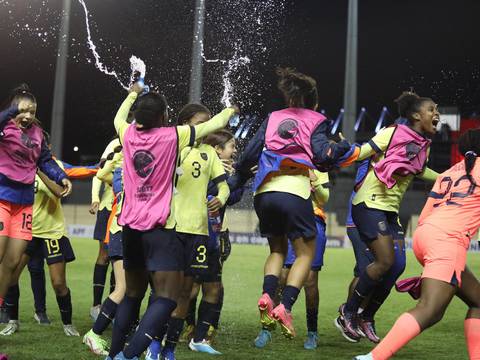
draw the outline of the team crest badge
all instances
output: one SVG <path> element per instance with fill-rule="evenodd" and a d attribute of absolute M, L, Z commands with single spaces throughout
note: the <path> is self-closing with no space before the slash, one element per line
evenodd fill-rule
<path fill-rule="evenodd" d="M 381 232 L 383 232 L 387 231 L 387 225 L 385 221 L 382 221 L 378 223 L 378 227 Z"/>
<path fill-rule="evenodd" d="M 209 160 L 208 159 L 208 155 L 205 153 L 200 153 L 201 158 L 205 161 Z"/>

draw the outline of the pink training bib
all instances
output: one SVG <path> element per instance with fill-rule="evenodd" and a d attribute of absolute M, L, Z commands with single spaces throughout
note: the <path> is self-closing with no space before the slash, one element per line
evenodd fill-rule
<path fill-rule="evenodd" d="M 26 184 L 30 184 L 34 183 L 37 166 L 37 162 L 40 156 L 43 137 L 42 129 L 38 125 L 33 125 L 27 129 L 21 129 L 17 127 L 13 120 L 9 120 L 3 130 L 4 135 L 0 140 L 0 173 L 4 175 L 11 180 Z"/>
<path fill-rule="evenodd" d="M 152 229 L 158 226 L 165 226 L 171 210 L 178 146 L 178 135 L 175 127 L 167 127 L 144 130 L 137 129 L 135 125 L 130 125 L 125 132 L 123 143 L 124 161 L 123 165 L 124 187 L 125 196 L 121 214 L 119 218 L 119 224 L 128 226 L 133 229 L 144 231 Z"/>

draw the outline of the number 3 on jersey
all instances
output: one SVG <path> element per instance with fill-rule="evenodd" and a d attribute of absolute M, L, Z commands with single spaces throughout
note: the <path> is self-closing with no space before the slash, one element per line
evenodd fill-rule
<path fill-rule="evenodd" d="M 193 177 L 196 178 L 200 177 L 201 173 L 201 164 L 199 162 L 195 161 L 192 164 L 193 169 L 192 174 Z"/>

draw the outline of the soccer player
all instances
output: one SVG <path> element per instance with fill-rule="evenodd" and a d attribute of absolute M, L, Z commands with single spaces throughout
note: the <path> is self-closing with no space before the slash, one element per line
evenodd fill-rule
<path fill-rule="evenodd" d="M 356 193 L 356 188 L 364 179 L 368 171 L 370 164 L 370 158 L 358 163 L 354 189 L 349 200 L 346 223 L 347 235 L 351 242 L 354 252 L 356 263 L 353 272 L 354 276 L 348 288 L 347 302 L 351 297 L 357 283 L 361 272 L 363 272 L 368 265 L 374 261 L 374 259 L 367 246 L 361 239 L 352 217 L 351 213 L 352 201 Z M 335 318 L 334 323 L 335 327 L 341 332 L 345 339 L 355 343 L 359 341 L 359 338 L 350 336 L 348 331 L 345 328 L 343 319 L 340 315 Z M 368 300 L 367 298 L 362 304 L 363 308 Z M 364 311 L 362 307 L 360 311 Z"/>
<path fill-rule="evenodd" d="M 31 258 L 41 256 L 42 262 L 44 258 L 49 268 L 51 282 L 55 293 L 61 316 L 65 336 L 79 336 L 78 332 L 72 324 L 72 306 L 70 290 L 67 285 L 66 278 L 66 264 L 75 260 L 75 256 L 69 240 L 66 236 L 65 221 L 60 199 L 63 189 L 45 176 L 42 172 L 38 170 L 35 180 L 35 195 L 33 207 L 32 233 L 33 239 L 29 242 L 20 262 L 15 271 L 7 298 L 9 301 L 8 308 L 10 320 L 8 325 L 0 332 L 3 336 L 11 335 L 19 329 L 18 313 L 19 295 L 20 297 L 18 281 L 22 271 Z M 44 133 L 44 138 L 49 148 L 51 147 L 48 134 Z M 63 169 L 63 162 L 56 160 L 57 164 Z"/>
<path fill-rule="evenodd" d="M 71 192 L 72 186 L 65 173 L 52 158 L 51 153 L 45 142 L 42 130 L 36 117 L 37 102 L 34 96 L 30 92 L 27 86 L 22 86 L 14 90 L 9 101 L 9 107 L 0 113 L 0 128 L 1 132 L 0 151 L 0 289 L 0 306 L 2 305 L 13 275 L 27 246 L 28 242 L 32 240 L 32 207 L 34 200 L 34 187 L 35 175 L 38 167 L 49 178 L 62 187 L 61 196 L 66 196 Z"/>
<path fill-rule="evenodd" d="M 314 169 L 318 166 L 332 165 L 351 150 L 350 144 L 344 140 L 337 144 L 327 138 L 328 125 L 324 116 L 316 112 L 318 105 L 318 96 L 316 82 L 313 78 L 290 69 L 278 69 L 279 87 L 284 96 L 287 108 L 273 113 L 261 126 L 240 157 L 237 167 L 236 179 L 241 183 L 250 176 L 250 169 L 258 163 L 258 171 L 254 183 L 254 206 L 260 222 L 260 230 L 263 236 L 268 238 L 270 253 L 265 263 L 262 295 L 258 302 L 262 326 L 270 327 L 276 321 L 280 322 L 283 334 L 290 339 L 296 335 L 292 322 L 291 310 L 303 285 L 307 279 L 315 253 L 316 224 L 310 195 L 311 191 L 310 186 L 309 169 Z M 289 238 L 297 256 L 288 276 L 280 304 L 274 308 L 273 299 L 278 287 L 279 279 L 288 249 Z"/>
<path fill-rule="evenodd" d="M 359 360 L 384 360 L 389 359 L 404 346 L 423 331 L 439 322 L 442 318 L 453 297 L 456 295 L 467 305 L 468 309 L 464 324 L 466 341 L 470 359 L 480 359 L 480 283 L 466 265 L 466 259 L 471 237 L 478 232 L 480 225 L 480 162 L 477 157 L 480 152 L 480 129 L 472 129 L 464 133 L 459 140 L 459 150 L 466 157 L 438 177 L 420 216 L 418 226 L 414 234 L 413 250 L 417 259 L 424 268 L 421 283 L 421 295 L 416 307 L 401 315 L 387 335 L 369 354 L 355 357 Z"/>
<path fill-rule="evenodd" d="M 118 360 L 127 359 L 136 359 L 161 332 L 175 309 L 182 289 L 185 254 L 184 245 L 176 235 L 175 228 L 175 202 L 173 198 L 176 175 L 181 172 L 177 167 L 179 154 L 187 147 L 193 147 L 195 141 L 225 126 L 233 115 L 238 112 L 238 108 L 228 108 L 210 120 L 198 125 L 169 126 L 168 107 L 165 98 L 157 93 L 148 93 L 137 98 L 143 90 L 138 84 L 133 86 L 132 90 L 117 112 L 114 123 L 123 146 L 124 160 L 123 170 L 124 184 L 124 201 L 118 223 L 123 226 L 122 240 L 126 283 L 126 295 L 117 310 L 109 354 L 109 358 Z M 155 298 L 149 306 L 128 346 L 124 349 L 126 336 L 139 313 L 141 303 L 150 279 L 153 284 Z M 127 124 L 128 112 L 136 100 L 135 124 Z M 194 162 L 188 166 L 192 176 L 200 176 L 202 169 Z M 203 249 L 199 248 L 198 260 L 202 260 Z M 218 206 L 222 203 L 216 200 L 212 205 Z"/>
<path fill-rule="evenodd" d="M 230 193 L 226 180 L 225 170 L 214 148 L 208 144 L 200 143 L 182 150 L 179 161 L 181 172 L 176 186 L 177 192 L 174 197 L 175 204 L 176 232 L 185 249 L 185 264 L 183 288 L 180 296 L 177 301 L 177 306 L 169 322 L 165 346 L 162 350 L 162 357 L 169 360 L 175 358 L 174 354 L 177 343 L 182 332 L 188 311 L 194 278 L 207 275 L 209 268 L 214 265 L 208 257 L 210 255 L 208 249 L 209 242 L 208 211 L 217 211 L 225 205 Z M 213 289 L 206 293 L 201 305 L 202 310 L 193 338 L 189 344 L 190 350 L 218 354 L 205 340 L 219 300 L 220 287 L 218 279 L 212 277 L 210 282 Z M 205 122 L 211 118 L 211 112 L 201 104 L 188 104 L 179 112 L 178 123 L 183 125 L 194 126 Z M 208 185 L 211 180 L 218 188 L 218 195 L 207 203 L 207 195 Z M 159 347 L 159 341 L 154 341 L 150 349 Z"/>
<path fill-rule="evenodd" d="M 230 255 L 231 249 L 231 245 L 229 237 L 228 222 L 225 211 L 227 206 L 231 206 L 240 201 L 244 192 L 245 188 L 241 188 L 231 192 L 225 206 L 219 211 L 219 217 L 222 224 L 211 224 L 212 219 L 209 215 L 209 242 L 207 248 L 209 264 L 208 273 L 204 273 L 195 278 L 195 283 L 192 290 L 191 298 L 186 322 L 187 326 L 181 336 L 180 341 L 190 341 L 195 332 L 195 319 L 197 299 L 201 287 L 203 296 L 198 311 L 198 318 L 205 318 L 204 313 L 208 307 L 204 304 L 203 300 L 210 297 L 212 292 L 218 292 L 218 302 L 213 314 L 207 336 L 207 340 L 212 343 L 214 337 L 218 327 L 224 300 L 224 290 L 222 279 L 223 265 Z M 217 154 L 223 164 L 228 183 L 228 178 L 233 174 L 233 158 L 236 153 L 236 141 L 234 136 L 230 131 L 223 129 L 209 135 L 202 140 L 203 143 L 214 147 Z M 208 195 L 213 196 L 218 196 L 218 189 L 216 184 L 211 181 L 208 188 Z M 220 231 L 215 229 L 221 225 Z"/>
<path fill-rule="evenodd" d="M 415 176 L 427 181 L 434 181 L 438 174 L 426 166 L 431 141 L 426 137 L 435 134 L 439 118 L 438 106 L 429 98 L 422 97 L 410 92 L 405 92 L 396 100 L 400 116 L 408 120 L 408 125 L 399 124 L 383 129 L 366 144 L 362 145 L 359 160 L 375 156 L 365 178 L 352 201 L 352 217 L 362 240 L 374 255 L 374 260 L 360 275 L 359 280 L 352 295 L 345 305 L 341 306 L 340 313 L 344 321 L 345 329 L 353 339 L 360 339 L 358 310 L 363 301 L 369 296 L 368 305 L 362 313 L 360 324 L 362 332 L 373 342 L 379 341 L 374 324 L 374 316 L 389 294 L 396 280 L 401 274 L 405 266 L 404 241 L 404 232 L 399 222 L 398 213 L 401 201 L 409 185 Z M 394 252 L 396 245 L 401 251 Z"/>
<path fill-rule="evenodd" d="M 106 280 L 109 263 L 108 258 L 108 252 L 104 244 L 105 237 L 107 232 L 107 223 L 110 216 L 113 199 L 113 192 L 110 184 L 101 181 L 97 176 L 92 179 L 92 198 L 90 210 L 91 215 L 97 215 L 94 231 L 94 239 L 99 241 L 99 249 L 93 273 L 93 303 L 89 313 L 94 322 L 99 314 L 102 301 L 103 293 Z M 118 136 L 108 144 L 103 153 L 100 160 L 100 164 L 104 164 L 108 155 L 113 153 L 114 149 L 121 145 Z M 99 195 L 103 185 L 103 192 Z M 111 274 L 111 282 L 114 281 Z"/>
<path fill-rule="evenodd" d="M 310 171 L 310 179 L 312 190 L 312 197 L 315 216 L 315 221 L 317 229 L 315 257 L 312 263 L 310 272 L 304 286 L 306 302 L 307 337 L 304 343 L 305 350 L 312 350 L 318 347 L 318 315 L 319 301 L 318 274 L 323 265 L 323 260 L 326 244 L 326 216 L 323 209 L 329 197 L 329 177 L 327 172 Z M 288 251 L 280 281 L 282 288 L 290 270 L 296 259 L 296 254 L 290 242 L 289 241 Z M 265 327 L 261 330 L 254 343 L 257 348 L 263 348 L 271 339 L 271 333 L 272 327 L 268 328 Z"/>
<path fill-rule="evenodd" d="M 110 216 L 107 227 L 108 234 L 104 237 L 107 244 L 108 255 L 113 267 L 116 282 L 114 291 L 106 298 L 102 305 L 98 316 L 91 330 L 84 335 L 83 343 L 87 345 L 92 352 L 98 355 L 108 355 L 108 347 L 107 343 L 101 336 L 106 329 L 111 323 L 114 318 L 119 304 L 123 299 L 125 295 L 126 284 L 125 279 L 125 272 L 123 268 L 122 227 L 118 225 L 117 218 L 120 213 L 121 209 L 123 187 L 122 180 L 122 165 L 123 161 L 122 146 L 115 148 L 113 153 L 109 154 L 103 168 L 100 169 L 97 175 L 100 181 L 110 185 L 114 194 L 114 199 Z"/>

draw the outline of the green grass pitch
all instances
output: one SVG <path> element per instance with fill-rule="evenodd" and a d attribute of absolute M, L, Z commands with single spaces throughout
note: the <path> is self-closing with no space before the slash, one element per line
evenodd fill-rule
<path fill-rule="evenodd" d="M 351 359 L 354 355 L 368 352 L 373 347 L 365 340 L 358 344 L 352 344 L 345 341 L 333 326 L 332 321 L 339 305 L 345 297 L 347 285 L 352 277 L 353 251 L 348 249 L 326 249 L 324 269 L 321 273 L 319 282 L 321 298 L 319 320 L 320 345 L 316 351 L 305 351 L 302 346 L 306 332 L 303 292 L 294 309 L 294 316 L 298 337 L 291 341 L 284 339 L 278 331 L 274 336 L 273 343 L 263 350 L 256 349 L 251 345 L 259 329 L 256 302 L 260 294 L 264 259 L 267 254 L 267 248 L 261 246 L 235 245 L 224 270 L 225 294 L 225 304 L 221 322 L 221 330 L 216 340 L 216 348 L 225 354 L 218 359 Z M 33 300 L 29 284 L 29 275 L 25 272 L 21 278 L 20 331 L 12 336 L 0 338 L 0 352 L 7 352 L 12 360 L 101 359 L 87 351 L 79 338 L 69 338 L 63 335 L 59 313 L 51 287 L 47 284 L 47 306 L 52 325 L 44 327 L 36 324 L 33 319 Z M 416 339 L 397 355 L 395 359 L 468 359 L 463 334 L 463 319 L 467 308 L 458 300 L 454 300 L 442 322 Z M 96 241 L 75 238 L 72 242 L 78 259 L 67 267 L 68 282 L 72 292 L 74 311 L 74 323 L 82 335 L 89 330 L 92 324 L 88 315 L 92 299 L 91 285 L 93 266 L 96 257 L 98 245 Z M 407 295 L 393 292 L 377 316 L 377 328 L 380 335 L 384 335 L 399 315 L 414 305 L 413 300 Z M 192 359 L 207 358 L 208 355 L 196 354 L 187 350 L 185 344 L 180 344 L 177 353 L 177 359 Z M 403 277 L 419 274 L 420 268 L 411 252 L 409 252 L 407 269 Z M 479 268 L 480 258 L 477 254 L 470 254 L 468 263 L 474 271 Z M 109 329 L 105 335 L 109 339 L 111 333 Z"/>

